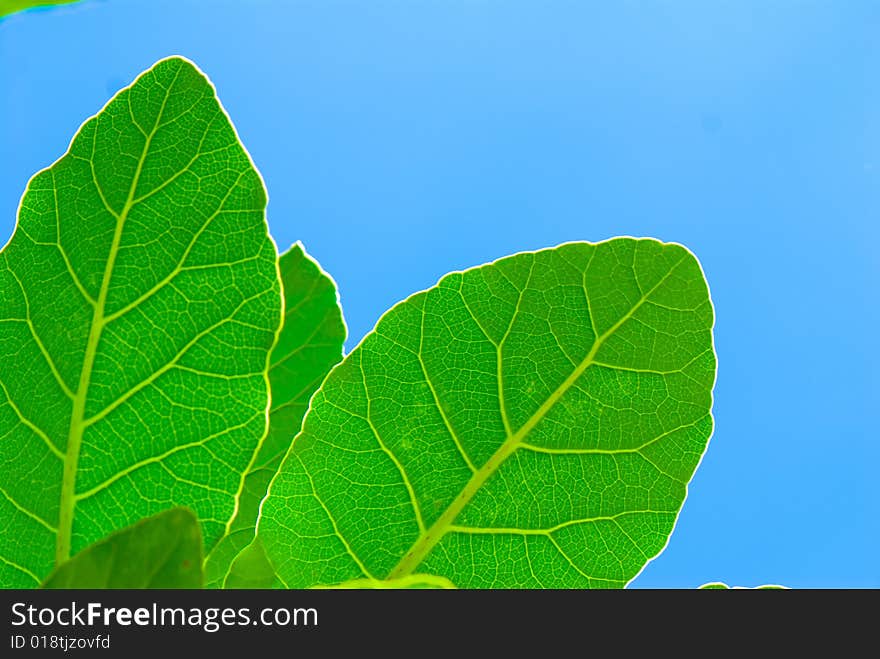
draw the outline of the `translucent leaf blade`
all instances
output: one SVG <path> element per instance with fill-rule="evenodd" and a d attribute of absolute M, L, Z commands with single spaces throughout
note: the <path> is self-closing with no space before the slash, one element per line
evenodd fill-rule
<path fill-rule="evenodd" d="M 0 255 L 0 459 L 6 466 L 0 476 L 0 584 L 23 587 L 39 583 L 54 565 L 115 530 L 176 504 L 188 505 L 198 514 L 206 547 L 211 548 L 228 525 L 245 470 L 266 431 L 268 399 L 267 360 L 280 322 L 281 306 L 275 248 L 265 222 L 266 196 L 262 181 L 218 101 L 211 83 L 187 60 L 172 58 L 159 62 L 111 100 L 99 114 L 85 122 L 62 158 L 32 178 L 22 199 L 15 233 Z"/>
<path fill-rule="evenodd" d="M 314 397 L 308 415 L 263 504 L 258 536 L 279 579 L 292 588 L 334 584 L 359 579 L 396 579 L 423 572 L 446 578 L 459 587 L 623 587 L 665 546 L 686 495 L 686 487 L 706 447 L 712 429 L 711 396 L 716 372 L 712 341 L 713 311 L 700 265 L 684 247 L 651 240 L 617 239 L 598 244 L 578 243 L 517 255 L 443 278 L 435 287 L 409 298 L 384 315 L 373 332 L 333 370 Z"/>

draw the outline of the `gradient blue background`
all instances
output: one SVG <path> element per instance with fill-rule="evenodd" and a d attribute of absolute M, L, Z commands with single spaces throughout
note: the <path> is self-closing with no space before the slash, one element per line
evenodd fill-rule
<path fill-rule="evenodd" d="M 21 14 L 0 22 L 0 245 L 12 234 L 17 205 L 30 176 L 62 155 L 79 124 L 153 61 L 172 54 L 187 55 L 209 75 L 268 185 L 270 230 L 282 248 L 299 239 L 338 281 L 353 347 L 390 305 L 450 272 L 509 254 L 575 240 L 597 241 L 618 235 L 651 236 L 688 245 L 702 261 L 714 299 L 719 367 L 715 398 L 716 430 L 666 552 L 644 570 L 634 587 L 693 587 L 714 579 L 744 586 L 775 582 L 795 587 L 880 587 L 880 518 L 878 414 L 878 308 L 880 211 L 880 2 L 702 2 L 332 1 L 99 0 L 64 8 Z"/>

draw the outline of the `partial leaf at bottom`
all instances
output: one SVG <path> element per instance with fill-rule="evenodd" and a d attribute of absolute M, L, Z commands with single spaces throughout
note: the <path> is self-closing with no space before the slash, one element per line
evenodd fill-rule
<path fill-rule="evenodd" d="M 169 589 L 202 588 L 202 545 L 198 522 L 192 512 L 184 508 L 176 508 L 153 516 L 117 532 L 85 549 L 56 569 L 42 585 L 43 588 L 79 589 L 133 589 L 156 588 Z"/>
<path fill-rule="evenodd" d="M 435 287 L 408 298 L 386 313 L 371 333 L 333 370 L 315 395 L 304 424 L 264 500 L 257 534 L 276 575 L 289 588 L 331 585 L 362 579 L 395 580 L 422 573 L 446 578 L 460 588 L 619 587 L 626 585 L 666 544 L 712 430 L 711 404 L 716 365 L 712 339 L 713 311 L 703 273 L 695 257 L 683 247 L 654 240 L 616 239 L 597 244 L 575 243 L 512 257 L 444 277 Z"/>
<path fill-rule="evenodd" d="M 697 589 L 722 589 L 747 590 L 770 589 L 780 589 L 785 590 L 789 588 L 780 585 L 768 584 L 752 587 L 745 587 L 737 586 L 731 587 L 722 582 L 711 582 L 702 585 Z"/>
<path fill-rule="evenodd" d="M 412 574 L 396 579 L 374 579 L 366 578 L 353 580 L 325 587 L 329 589 L 355 590 L 360 589 L 395 589 L 399 590 L 408 589 L 456 589 L 455 585 L 446 578 L 423 574 Z"/>

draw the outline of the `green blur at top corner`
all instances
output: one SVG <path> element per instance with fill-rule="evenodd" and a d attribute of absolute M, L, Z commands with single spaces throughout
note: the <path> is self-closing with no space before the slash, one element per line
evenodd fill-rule
<path fill-rule="evenodd" d="M 7 16 L 29 9 L 37 9 L 46 8 L 54 6 L 79 2 L 81 0 L 0 0 L 0 20 Z"/>

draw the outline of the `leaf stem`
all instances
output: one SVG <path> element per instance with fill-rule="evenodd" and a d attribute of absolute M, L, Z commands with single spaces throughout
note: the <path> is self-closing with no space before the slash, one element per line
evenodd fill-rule
<path fill-rule="evenodd" d="M 76 478 L 83 434 L 85 427 L 85 405 L 98 345 L 104 326 L 104 311 L 111 277 L 126 215 L 129 208 L 127 204 L 123 212 L 118 217 L 97 303 L 94 310 L 78 387 L 74 399 L 68 436 L 61 492 L 58 533 L 56 537 L 56 567 L 70 558 L 71 546 L 73 515 L 76 501 L 75 492 Z"/>

